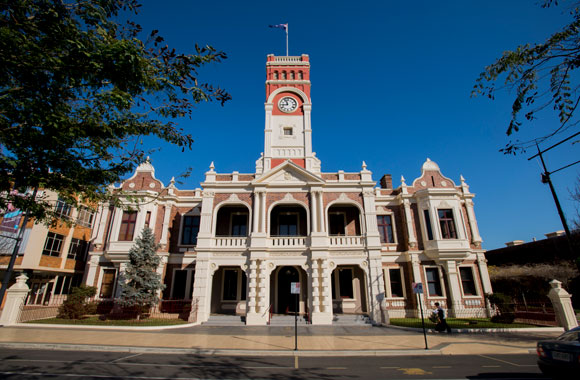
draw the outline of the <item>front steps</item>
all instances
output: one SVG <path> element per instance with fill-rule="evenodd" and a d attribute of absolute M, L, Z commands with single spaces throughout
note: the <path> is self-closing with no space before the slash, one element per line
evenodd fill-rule
<path fill-rule="evenodd" d="M 212 314 L 206 322 L 202 323 L 203 326 L 245 326 L 245 317 L 236 315 L 228 315 Z"/>
<path fill-rule="evenodd" d="M 270 326 L 295 326 L 295 315 L 272 315 L 270 322 Z M 307 326 L 308 322 L 305 316 L 298 315 L 297 326 Z"/>
<path fill-rule="evenodd" d="M 332 326 L 372 326 L 370 318 L 365 315 L 343 314 L 334 314 L 333 319 Z M 230 315 L 212 314 L 208 320 L 201 324 L 205 326 L 246 326 L 245 321 L 245 316 Z M 295 322 L 295 317 L 292 315 L 272 315 L 269 326 L 294 326 Z M 305 316 L 299 315 L 297 323 L 300 326 L 311 326 Z"/>

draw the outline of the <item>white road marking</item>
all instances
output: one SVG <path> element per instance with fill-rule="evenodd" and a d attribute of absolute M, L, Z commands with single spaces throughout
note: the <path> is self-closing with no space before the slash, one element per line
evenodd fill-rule
<path fill-rule="evenodd" d="M 109 363 L 115 363 L 119 361 L 135 357 L 142 355 L 144 355 L 141 353 L 136 353 L 138 354 L 130 355 L 126 357 L 119 358 L 112 361 Z"/>

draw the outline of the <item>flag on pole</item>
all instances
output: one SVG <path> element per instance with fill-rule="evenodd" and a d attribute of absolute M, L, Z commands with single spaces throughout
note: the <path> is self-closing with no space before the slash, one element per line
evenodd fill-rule
<path fill-rule="evenodd" d="M 288 23 L 284 23 L 286 24 L 269 25 L 270 28 L 276 28 L 283 29 L 286 33 L 286 56 L 288 56 Z"/>
<path fill-rule="evenodd" d="M 286 24 L 269 25 L 270 28 L 277 28 L 285 30 L 287 30 L 288 26 L 287 22 Z"/>

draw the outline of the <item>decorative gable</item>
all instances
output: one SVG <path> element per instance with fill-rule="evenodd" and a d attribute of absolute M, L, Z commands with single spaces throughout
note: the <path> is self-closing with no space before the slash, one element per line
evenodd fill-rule
<path fill-rule="evenodd" d="M 323 179 L 307 170 L 299 166 L 290 160 L 286 160 L 283 164 L 279 165 L 262 176 L 253 182 L 253 184 L 274 185 L 274 186 L 287 185 L 323 184 L 326 182 Z"/>

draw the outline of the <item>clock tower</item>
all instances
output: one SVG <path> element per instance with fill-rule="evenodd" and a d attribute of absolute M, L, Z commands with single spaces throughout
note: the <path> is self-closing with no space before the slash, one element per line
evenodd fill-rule
<path fill-rule="evenodd" d="M 312 150 L 311 109 L 310 88 L 310 65 L 308 55 L 294 56 L 282 56 L 278 57 L 271 54 L 267 58 L 266 68 L 267 78 L 266 83 L 265 128 L 264 152 L 256 164 L 256 173 L 261 174 L 288 160 L 314 173 L 320 173 L 320 162 Z"/>

